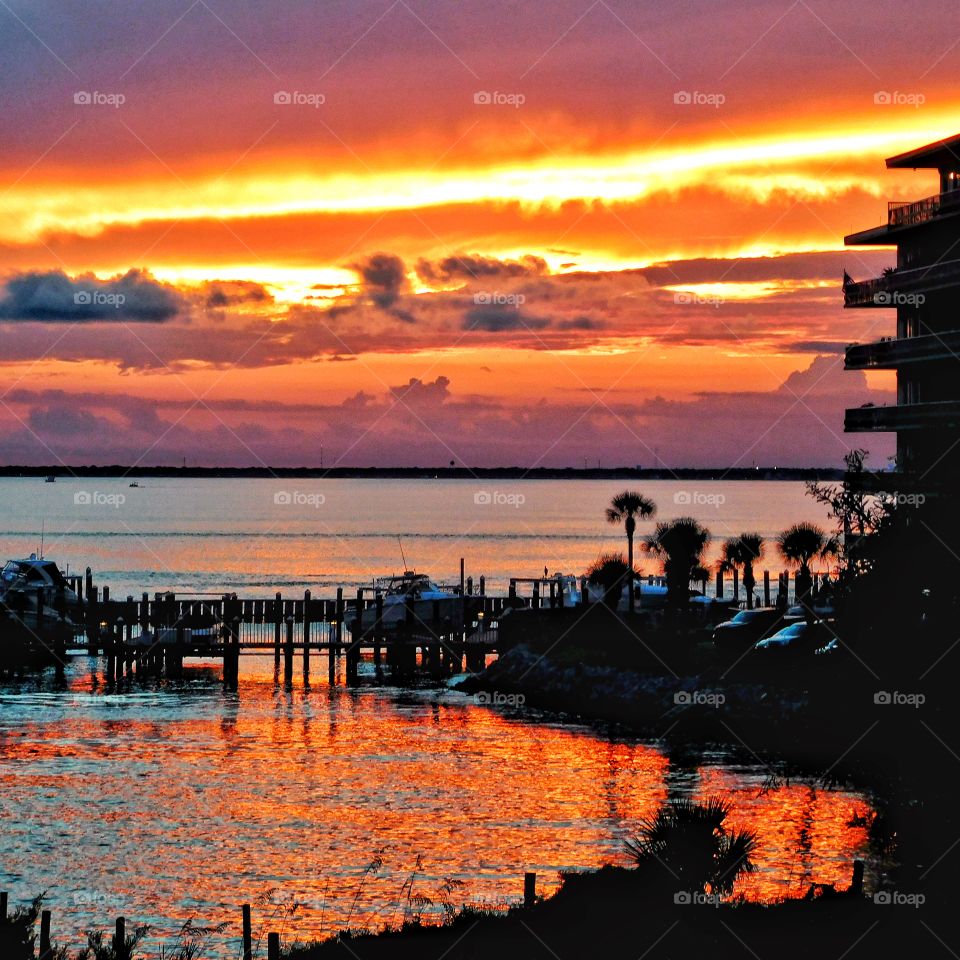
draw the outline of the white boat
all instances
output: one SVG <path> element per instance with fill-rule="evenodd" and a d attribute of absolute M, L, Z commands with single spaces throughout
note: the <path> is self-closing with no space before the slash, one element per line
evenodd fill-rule
<path fill-rule="evenodd" d="M 69 585 L 56 563 L 31 554 L 29 558 L 8 561 L 0 572 L 0 600 L 5 600 L 8 593 L 20 591 L 36 596 L 38 590 L 43 588 L 45 604 L 55 607 L 61 604 L 64 612 L 75 624 L 83 624 L 85 606 L 84 602 Z"/>
<path fill-rule="evenodd" d="M 419 632 L 430 629 L 437 618 L 443 633 L 462 625 L 462 599 L 458 593 L 438 585 L 425 575 L 408 570 L 401 575 L 382 578 L 374 581 L 374 596 L 383 598 L 382 627 L 385 633 L 398 632 L 406 621 L 409 608 L 412 602 L 414 618 L 420 625 Z M 364 611 L 361 618 L 361 630 L 366 631 L 375 626 L 377 617 L 376 606 L 371 606 Z"/>

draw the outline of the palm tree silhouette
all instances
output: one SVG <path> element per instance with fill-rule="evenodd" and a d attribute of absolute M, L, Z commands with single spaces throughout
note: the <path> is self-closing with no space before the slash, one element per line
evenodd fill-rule
<path fill-rule="evenodd" d="M 830 537 L 817 525 L 809 523 L 798 523 L 783 531 L 778 538 L 779 551 L 784 559 L 797 567 L 795 582 L 795 597 L 799 601 L 809 593 L 812 581 L 810 562 L 816 557 L 824 558 L 837 554 L 839 547 L 836 538 Z"/>
<path fill-rule="evenodd" d="M 681 517 L 671 521 L 658 523 L 653 534 L 646 539 L 645 548 L 662 559 L 667 583 L 667 605 L 675 610 L 687 606 L 689 599 L 689 585 L 695 571 L 702 567 L 703 554 L 711 538 L 710 531 L 692 517 Z"/>
<path fill-rule="evenodd" d="M 656 512 L 656 505 L 653 500 L 635 491 L 625 490 L 612 498 L 610 507 L 606 511 L 607 521 L 612 524 L 624 523 L 628 544 L 627 564 L 630 571 L 634 571 L 634 537 L 637 518 L 651 518 Z M 630 613 L 635 612 L 634 579 L 631 575 L 628 585 L 628 608 Z"/>
<path fill-rule="evenodd" d="M 742 580 L 747 598 L 747 609 L 753 609 L 753 592 L 756 582 L 753 566 L 762 556 L 764 544 L 764 538 L 758 533 L 742 533 L 737 536 L 729 539 L 723 545 L 723 556 L 720 564 L 721 569 L 728 570 L 739 568 L 742 572 Z"/>

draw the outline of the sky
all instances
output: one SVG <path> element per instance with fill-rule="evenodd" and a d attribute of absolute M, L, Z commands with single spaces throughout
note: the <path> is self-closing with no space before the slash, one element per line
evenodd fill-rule
<path fill-rule="evenodd" d="M 866 445 L 874 467 L 885 467 L 893 438 L 843 434 L 844 407 L 893 401 L 891 374 L 843 372 L 843 346 L 894 333 L 892 310 L 842 310 L 841 273 L 865 280 L 895 261 L 892 249 L 844 248 L 843 235 L 884 222 L 887 201 L 936 193 L 935 173 L 885 170 L 883 158 L 960 131 L 960 7 L 944 2 L 860 4 L 847 0 L 557 1 L 546 4 L 420 0 L 283 1 L 161 0 L 148 4 L 1 0 L 0 31 L 0 461 L 27 464 L 319 465 L 375 465 L 666 466 L 839 465 L 845 450 Z"/>

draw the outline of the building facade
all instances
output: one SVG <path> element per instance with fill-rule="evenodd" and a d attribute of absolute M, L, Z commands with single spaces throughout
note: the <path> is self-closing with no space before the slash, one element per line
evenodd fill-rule
<path fill-rule="evenodd" d="M 897 404 L 847 409 L 844 428 L 848 432 L 897 432 L 896 473 L 879 481 L 886 488 L 922 493 L 937 500 L 960 489 L 960 135 L 887 159 L 887 168 L 927 169 L 938 172 L 938 193 L 916 201 L 888 203 L 887 223 L 846 237 L 846 245 L 896 246 L 896 267 L 885 270 L 882 276 L 858 282 L 844 276 L 844 302 L 847 309 L 896 310 L 895 332 L 872 342 L 848 346 L 844 360 L 848 370 L 884 369 L 897 371 Z"/>

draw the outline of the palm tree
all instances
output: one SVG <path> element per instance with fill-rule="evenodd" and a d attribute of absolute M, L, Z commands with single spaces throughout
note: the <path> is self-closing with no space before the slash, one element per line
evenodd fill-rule
<path fill-rule="evenodd" d="M 778 538 L 779 551 L 784 559 L 797 567 L 795 582 L 795 594 L 798 600 L 809 592 L 812 579 L 809 563 L 816 557 L 824 558 L 837 554 L 839 547 L 836 538 L 830 537 L 817 525 L 803 522 L 796 524 L 781 533 Z"/>
<path fill-rule="evenodd" d="M 630 580 L 628 573 L 630 569 L 625 561 L 622 553 L 608 553 L 600 556 L 588 569 L 586 573 L 588 584 L 600 588 L 603 592 L 603 602 L 616 612 L 623 591 L 624 584 Z"/>
<path fill-rule="evenodd" d="M 764 544 L 764 538 L 759 533 L 743 533 L 735 537 L 729 539 L 724 543 L 721 564 L 721 569 L 730 570 L 738 568 L 742 571 L 742 580 L 747 599 L 747 609 L 753 609 L 753 592 L 756 582 L 753 566 L 762 556 Z"/>
<path fill-rule="evenodd" d="M 653 534 L 646 539 L 644 548 L 662 558 L 667 584 L 667 605 L 676 609 L 687 606 L 689 598 L 689 585 L 695 571 L 702 567 L 703 554 L 711 538 L 710 531 L 692 517 L 681 517 L 668 522 L 658 523 Z"/>
<path fill-rule="evenodd" d="M 652 517 L 656 512 L 656 505 L 653 500 L 635 491 L 626 490 L 614 496 L 606 513 L 607 521 L 612 524 L 624 523 L 628 544 L 628 552 L 627 563 L 630 570 L 634 570 L 634 538 L 637 517 L 642 519 Z M 634 583 L 632 577 L 628 586 L 628 608 L 630 613 L 635 612 Z"/>
<path fill-rule="evenodd" d="M 730 895 L 739 875 L 755 871 L 753 858 L 758 848 L 757 834 L 751 830 L 731 831 L 724 826 L 731 808 L 721 799 L 709 798 L 703 805 L 685 799 L 668 803 L 659 809 L 655 816 L 641 823 L 639 835 L 625 844 L 638 867 L 662 867 L 689 892 L 703 892 L 709 888 L 711 895 Z"/>

